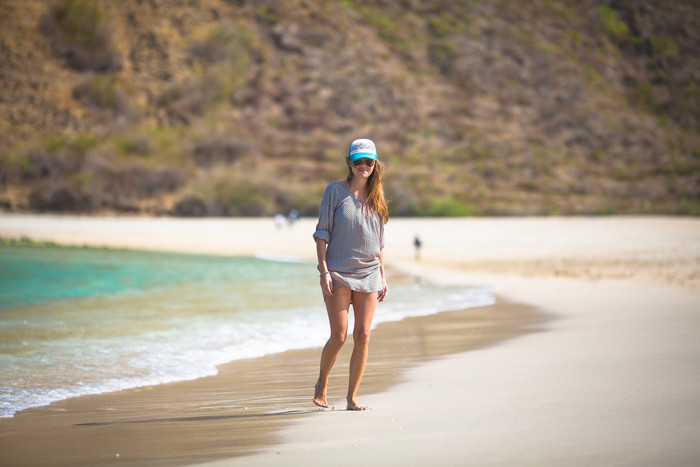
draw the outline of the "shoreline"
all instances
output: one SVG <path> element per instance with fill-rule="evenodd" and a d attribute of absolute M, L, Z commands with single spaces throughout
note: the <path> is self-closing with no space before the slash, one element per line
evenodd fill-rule
<path fill-rule="evenodd" d="M 207 336 L 195 333 L 190 327 L 187 341 L 178 347 L 182 364 L 178 368 L 186 370 L 173 373 L 174 367 L 168 364 L 169 371 L 161 373 L 162 365 L 167 356 L 160 354 L 155 357 L 149 353 L 149 361 L 162 362 L 157 366 L 148 367 L 150 373 L 146 372 L 140 380 L 129 375 L 128 379 L 120 379 L 118 374 L 100 381 L 90 380 L 90 375 L 84 373 L 61 379 L 67 386 L 59 386 L 41 391 L 42 397 L 26 398 L 26 394 L 16 391 L 9 393 L 23 396 L 19 399 L 12 399 L 13 403 L 31 400 L 34 405 L 15 408 L 14 413 L 30 409 L 37 409 L 72 398 L 118 392 L 152 386 L 195 380 L 215 374 L 220 367 L 244 359 L 261 357 L 286 351 L 318 345 L 317 350 L 319 354 L 325 338 L 327 324 L 321 322 L 324 304 L 313 295 L 305 301 L 305 314 L 311 309 L 311 316 L 294 315 L 295 322 L 284 321 L 293 328 L 276 326 L 274 329 L 292 331 L 300 327 L 300 320 L 304 322 L 301 328 L 314 328 L 316 332 L 303 334 L 312 340 L 285 340 L 283 336 L 270 336 L 273 344 L 261 347 L 257 342 L 258 352 L 252 352 L 249 345 L 232 348 L 225 352 L 220 352 L 218 348 L 208 348 L 208 358 L 202 358 L 198 356 L 203 351 L 195 351 L 192 357 L 199 365 L 192 365 L 186 356 L 190 346 L 202 344 L 196 340 Z M 454 287 L 441 289 L 449 296 L 441 296 L 431 292 L 431 300 L 422 299 L 414 290 L 430 291 L 430 287 L 418 283 L 423 281 L 414 276 L 408 276 L 388 268 L 387 273 L 396 295 L 380 307 L 374 321 L 374 328 L 383 324 L 402 321 L 410 317 L 430 316 L 437 313 L 479 308 L 493 304 L 496 300 L 486 287 Z M 81 307 L 82 300 L 90 304 L 90 312 L 125 301 L 123 313 L 134 307 L 148 309 L 152 307 L 149 300 L 167 300 L 173 293 L 177 295 L 182 288 L 192 289 L 191 285 L 180 277 L 177 288 L 173 288 L 167 293 L 151 294 L 147 301 L 127 299 L 134 294 L 141 295 L 142 289 L 130 289 L 110 291 L 108 295 L 90 295 L 64 296 L 53 298 L 54 303 L 45 303 L 36 299 L 31 303 L 26 303 L 21 306 L 7 309 L 16 320 L 29 319 L 28 315 L 32 315 L 31 322 L 46 320 L 42 316 L 42 306 L 49 305 L 69 312 Z M 33 250 L 32 256 L 37 257 L 63 249 L 69 255 L 80 255 L 88 248 L 87 254 L 105 252 L 118 255 L 114 258 L 121 262 L 122 258 L 141 254 L 136 250 L 102 248 L 78 246 L 63 246 L 52 243 L 41 244 L 25 241 L 19 248 Z M 191 302 L 188 319 L 196 319 L 200 310 L 209 310 L 219 307 L 224 307 L 231 298 L 230 291 L 223 292 L 225 298 L 214 306 L 208 302 Z M 187 257 L 186 253 L 156 252 L 141 250 L 147 257 L 156 260 L 161 254 L 170 259 L 174 257 L 178 258 Z M 247 329 L 247 335 L 256 338 L 256 332 L 269 331 L 268 325 L 260 325 L 251 331 L 251 324 L 243 322 L 242 326 Z M 310 270 L 306 264 L 300 266 L 296 265 L 294 270 L 306 276 Z M 400 300 L 401 290 L 411 295 L 415 300 Z M 76 378 L 88 378 L 89 384 L 71 384 Z M 194 254 L 198 262 L 204 261 L 207 265 L 209 259 L 206 255 Z M 167 338 L 161 333 L 159 340 L 151 341 L 151 345 L 158 346 Z M 9 398 L 8 405 L 3 405 L 3 413 L 0 418 L 13 418 L 4 411 L 9 408 Z M 160 318 L 167 319 L 168 307 L 155 307 L 166 311 Z M 82 361 L 82 365 L 92 366 L 92 361 Z M 286 320 L 289 315 L 285 314 L 276 318 Z M 167 263 L 171 268 L 178 261 L 172 261 Z M 151 309 L 149 319 L 155 324 Z M 21 289 L 24 293 L 28 293 L 30 289 Z M 234 262 L 240 257 L 230 257 Z M 140 319 L 135 313 L 131 318 Z M 261 297 L 262 304 L 267 297 Z M 97 322 L 94 316 L 90 321 Z M 13 373 L 10 366 L 10 378 Z M 55 323 L 61 325 L 62 320 Z M 297 335 L 293 331 L 290 336 Z M 76 379 L 85 383 L 84 379 Z M 27 387 L 26 379 L 23 386 Z M 234 338 L 229 334 L 228 339 Z M 311 271 L 311 277 L 315 277 Z"/>
<path fill-rule="evenodd" d="M 319 350 L 297 351 L 221 366 L 219 375 L 210 378 L 74 399 L 16 414 L 17 423 L 0 423 L 0 447 L 22 463 L 67 465 L 67 456 L 83 456 L 84 463 L 130 462 L 190 464 L 220 460 L 221 464 L 281 465 L 313 459 L 319 466 L 358 446 L 341 464 L 359 460 L 393 464 L 409 461 L 474 464 L 587 465 L 593 462 L 682 465 L 699 461 L 700 452 L 694 441 L 700 434 L 700 379 L 692 370 L 700 367 L 700 346 L 692 332 L 700 327 L 700 220 L 693 218 L 627 217 L 611 218 L 393 219 L 387 226 L 387 266 L 443 285 L 496 284 L 498 301 L 482 316 L 451 312 L 379 325 L 373 332 L 371 357 L 361 391 L 374 410 L 351 418 L 343 411 L 320 411 L 310 401 Z M 258 252 L 312 259 L 310 219 L 278 231 L 268 219 L 208 219 L 204 220 L 1 215 L 0 236 L 26 237 L 63 243 L 214 254 L 254 256 Z M 426 352 L 445 343 L 483 337 L 491 333 L 480 347 L 412 357 L 399 352 L 406 347 Z M 328 391 L 332 401 L 345 391 L 346 377 L 341 362 L 350 358 L 341 354 Z M 271 386 L 289 402 L 273 401 L 267 416 L 250 408 L 260 406 Z M 239 390 L 251 404 L 234 408 L 225 391 Z M 418 233 L 424 242 L 421 262 L 413 260 L 412 238 Z M 510 316 L 515 332 L 493 316 Z M 441 396 L 425 398 L 438 383 Z M 190 454 L 173 455 L 173 447 Z"/>
<path fill-rule="evenodd" d="M 217 375 L 191 380 L 72 398 L 17 412 L 13 418 L 0 419 L 0 446 L 5 461 L 12 465 L 56 465 L 99 464 L 113 461 L 186 465 L 207 461 L 228 460 L 253 455 L 274 444 L 279 434 L 297 420 L 343 411 L 351 344 L 342 349 L 329 383 L 330 410 L 322 410 L 312 404 L 313 384 L 316 377 L 320 348 L 293 350 L 251 359 L 233 361 L 219 366 Z M 421 362 L 430 361 L 445 355 L 487 347 L 505 339 L 536 331 L 551 317 L 534 309 L 513 303 L 500 302 L 489 306 L 436 314 L 379 324 L 373 332 L 372 354 L 361 389 L 361 398 L 383 392 L 400 383 L 406 370 Z M 79 445 L 83 447 L 76 451 L 65 447 Z"/>
<path fill-rule="evenodd" d="M 697 269 L 700 258 L 700 218 L 664 216 L 618 216 L 608 217 L 444 218 L 392 218 L 386 226 L 387 242 L 385 254 L 388 262 L 398 269 L 415 267 L 413 240 L 418 235 L 423 243 L 419 264 L 493 276 L 560 277 L 594 281 L 606 279 L 639 280 L 700 290 L 700 274 Z M 315 252 L 311 238 L 317 220 L 304 218 L 292 225 L 277 229 L 272 219 L 258 218 L 93 217 L 68 215 L 0 214 L 0 237 L 15 238 L 29 237 L 33 240 L 54 242 L 61 245 L 103 247 L 234 256 L 254 256 L 261 253 L 315 261 Z"/>
<path fill-rule="evenodd" d="M 512 277 L 503 282 L 508 298 L 541 303 L 544 311 L 562 313 L 547 323 L 547 331 L 525 334 L 487 348 L 447 355 L 409 368 L 400 384 L 364 400 L 376 409 L 356 418 L 335 412 L 316 419 L 299 419 L 281 430 L 279 441 L 256 455 L 206 464 L 275 466 L 294 465 L 313 459 L 313 465 L 372 463 L 392 465 L 530 465 L 535 466 L 582 465 L 697 465 L 700 455 L 697 439 L 700 434 L 700 343 L 697 339 L 699 296 L 686 289 L 664 286 L 642 287 L 630 281 L 605 280 L 595 283 L 569 279 L 528 279 Z M 351 454 L 338 460 L 340 452 Z M 544 291 L 553 291 L 544 299 Z"/>

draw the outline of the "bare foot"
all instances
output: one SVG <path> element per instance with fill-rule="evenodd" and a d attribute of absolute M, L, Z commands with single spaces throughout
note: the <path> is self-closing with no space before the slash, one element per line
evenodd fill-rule
<path fill-rule="evenodd" d="M 362 411 L 369 410 L 369 407 L 360 405 L 356 403 L 357 402 L 350 400 L 352 401 L 348 401 L 347 405 L 346 410 L 351 411 Z"/>
<path fill-rule="evenodd" d="M 313 402 L 318 406 L 325 408 L 329 407 L 326 400 L 326 388 L 322 386 L 320 381 L 318 381 L 315 386 L 315 392 Z"/>

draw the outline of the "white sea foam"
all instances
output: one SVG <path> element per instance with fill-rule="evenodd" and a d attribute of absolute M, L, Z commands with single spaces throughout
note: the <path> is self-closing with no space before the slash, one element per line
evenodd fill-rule
<path fill-rule="evenodd" d="M 315 264 L 315 262 L 299 256 L 279 254 L 267 252 L 259 251 L 254 254 L 255 258 L 268 261 L 283 262 L 289 263 L 308 264 Z"/>
<path fill-rule="evenodd" d="M 73 301 L 89 308 L 93 328 L 88 329 L 83 312 L 69 327 L 72 334 L 67 337 L 32 342 L 29 334 L 26 350 L 15 355 L 0 354 L 0 373 L 3 382 L 0 391 L 0 416 L 11 417 L 15 412 L 73 397 L 194 379 L 217 374 L 218 365 L 240 359 L 253 358 L 294 349 L 322 346 L 327 338 L 328 323 L 313 273 L 311 282 L 305 280 L 296 286 L 294 298 L 249 284 L 240 290 L 219 283 L 187 288 L 169 289 L 126 294 L 122 297 L 88 301 Z M 421 284 L 392 285 L 388 299 L 378 306 L 373 325 L 407 318 L 494 304 L 495 300 L 488 288 L 439 288 Z M 141 307 L 137 320 L 125 311 L 128 307 Z M 62 311 L 59 319 L 64 323 L 73 316 Z M 75 329 L 82 326 L 83 333 Z"/>

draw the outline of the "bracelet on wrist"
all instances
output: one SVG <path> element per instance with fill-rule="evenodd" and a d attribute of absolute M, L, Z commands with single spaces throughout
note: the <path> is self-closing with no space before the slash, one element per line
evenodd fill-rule
<path fill-rule="evenodd" d="M 329 273 L 331 272 L 327 271 L 322 273 L 321 272 L 320 277 L 322 277 L 327 274 L 331 274 Z"/>

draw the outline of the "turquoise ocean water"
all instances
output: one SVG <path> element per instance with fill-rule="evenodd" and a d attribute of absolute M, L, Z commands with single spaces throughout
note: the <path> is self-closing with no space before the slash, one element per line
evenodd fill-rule
<path fill-rule="evenodd" d="M 71 397 L 190 379 L 216 374 L 216 366 L 235 360 L 300 348 L 322 346 L 327 338 L 328 327 L 315 264 L 252 258 L 238 258 L 123 250 L 13 246 L 0 248 L 0 416 L 8 417 L 20 410 Z M 486 288 L 442 288 L 411 281 L 391 283 L 389 298 L 377 308 L 374 324 L 440 312 L 492 304 L 495 300 Z"/>

